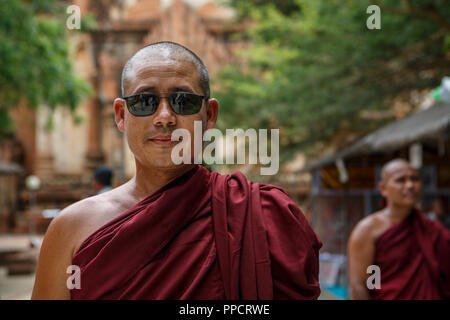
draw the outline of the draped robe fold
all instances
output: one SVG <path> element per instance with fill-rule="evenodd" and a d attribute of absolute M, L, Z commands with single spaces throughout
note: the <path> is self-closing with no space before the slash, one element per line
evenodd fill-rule
<path fill-rule="evenodd" d="M 250 182 L 239 172 L 229 175 L 221 175 L 215 172 L 211 173 L 202 166 L 197 166 L 190 171 L 166 185 L 96 231 L 83 242 L 73 258 L 72 263 L 80 267 L 81 289 L 70 289 L 72 299 L 316 299 L 320 293 L 318 278 L 318 251 L 322 245 L 298 207 L 282 190 L 274 186 Z"/>
<path fill-rule="evenodd" d="M 375 259 L 374 264 L 380 267 L 381 278 L 380 289 L 369 290 L 372 299 L 429 300 L 450 298 L 450 234 L 439 222 L 432 221 L 416 210 L 414 210 L 407 217 L 384 232 L 377 240 L 375 244 Z"/>

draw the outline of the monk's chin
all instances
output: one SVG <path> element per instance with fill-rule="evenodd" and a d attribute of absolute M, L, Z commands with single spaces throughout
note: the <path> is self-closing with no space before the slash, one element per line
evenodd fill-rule
<path fill-rule="evenodd" d="M 409 199 L 402 201 L 396 204 L 400 207 L 403 207 L 413 209 L 417 203 L 419 201 L 416 199 Z"/>
<path fill-rule="evenodd" d="M 171 161 L 171 159 L 167 159 L 169 160 L 163 160 L 151 161 L 143 165 L 146 167 L 148 167 L 160 169 L 164 170 L 165 169 L 180 169 L 185 167 L 192 166 L 193 165 L 181 163 L 182 164 L 176 164 Z"/>

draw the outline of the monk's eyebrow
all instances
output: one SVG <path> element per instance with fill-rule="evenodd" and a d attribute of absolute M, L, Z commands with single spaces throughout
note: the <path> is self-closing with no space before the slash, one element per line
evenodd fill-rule
<path fill-rule="evenodd" d="M 143 86 L 145 87 L 140 87 L 132 94 L 138 94 L 146 92 L 158 92 L 157 88 L 153 86 Z M 194 93 L 194 91 L 188 86 L 177 86 L 169 89 L 169 92 L 185 92 Z"/>
<path fill-rule="evenodd" d="M 174 87 L 169 91 L 176 92 L 185 92 L 194 93 L 194 92 L 190 87 L 186 86 L 176 86 L 178 87 Z"/>
<path fill-rule="evenodd" d="M 147 92 L 155 92 L 156 88 L 153 86 L 143 86 L 145 87 L 140 87 L 132 94 L 137 94 Z"/>

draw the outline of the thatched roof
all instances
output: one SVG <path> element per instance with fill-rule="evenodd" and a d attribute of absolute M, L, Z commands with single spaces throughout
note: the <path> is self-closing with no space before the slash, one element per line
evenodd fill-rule
<path fill-rule="evenodd" d="M 450 135 L 450 104 L 438 103 L 428 109 L 419 112 L 406 117 L 381 128 L 350 145 L 333 154 L 321 158 L 309 164 L 298 172 L 305 172 L 334 163 L 338 159 L 344 160 L 356 156 L 377 153 L 388 153 L 413 143 L 431 139 L 435 139 L 441 136 L 445 137 Z"/>

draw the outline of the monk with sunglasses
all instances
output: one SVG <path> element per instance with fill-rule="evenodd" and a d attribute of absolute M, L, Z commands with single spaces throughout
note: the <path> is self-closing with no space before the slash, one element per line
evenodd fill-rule
<path fill-rule="evenodd" d="M 251 182 L 240 172 L 224 175 L 209 171 L 201 165 L 190 163 L 174 164 L 170 154 L 177 141 L 170 140 L 174 129 L 184 129 L 194 136 L 194 121 L 201 121 L 203 130 L 213 129 L 218 116 L 218 101 L 210 96 L 208 71 L 202 61 L 189 49 L 173 42 L 158 42 L 141 49 L 126 63 L 122 75 L 122 96 L 114 101 L 115 121 L 119 130 L 125 134 L 129 147 L 135 158 L 136 172 L 130 181 L 108 192 L 82 200 L 64 209 L 51 223 L 43 241 L 32 299 L 316 299 L 320 293 L 318 278 L 319 263 L 318 252 L 322 244 L 293 200 L 282 190 L 275 186 Z"/>

